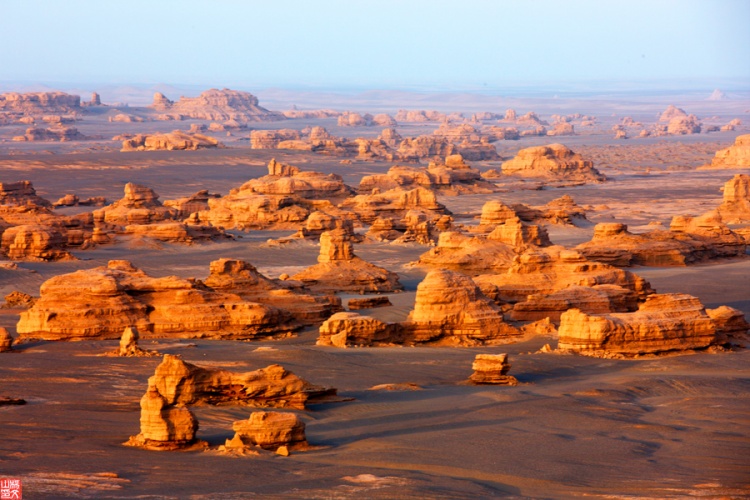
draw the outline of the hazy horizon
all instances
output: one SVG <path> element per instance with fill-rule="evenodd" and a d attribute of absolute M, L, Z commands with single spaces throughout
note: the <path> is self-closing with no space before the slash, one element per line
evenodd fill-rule
<path fill-rule="evenodd" d="M 489 92 L 517 88 L 581 87 L 611 89 L 634 87 L 658 88 L 667 84 L 708 89 L 724 85 L 730 90 L 747 88 L 750 76 L 750 34 L 744 25 L 750 14 L 750 3 L 741 0 L 649 2 L 638 0 L 616 5 L 586 0 L 513 3 L 470 0 L 460 3 L 413 1 L 350 2 L 331 0 L 322 3 L 286 2 L 283 7 L 226 0 L 207 5 L 193 0 L 153 5 L 141 0 L 129 2 L 126 10 L 119 4 L 75 0 L 63 3 L 41 0 L 7 3 L 0 24 L 0 41 L 7 47 L 0 82 L 5 85 L 171 85 L 254 89 L 335 90 L 395 89 Z"/>

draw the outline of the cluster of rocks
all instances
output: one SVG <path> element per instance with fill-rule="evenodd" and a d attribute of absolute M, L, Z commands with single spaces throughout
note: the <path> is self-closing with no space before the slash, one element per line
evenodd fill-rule
<path fill-rule="evenodd" d="M 170 133 L 144 134 L 140 134 L 122 140 L 122 152 L 131 151 L 180 150 L 194 150 L 221 147 L 221 143 L 217 140 L 209 136 L 196 133 L 190 133 L 177 130 Z M 120 139 L 119 136 L 114 139 Z"/>
<path fill-rule="evenodd" d="M 336 394 L 336 390 L 313 385 L 289 372 L 279 365 L 271 365 L 265 368 L 245 373 L 237 373 L 221 370 L 203 368 L 186 362 L 177 356 L 165 355 L 161 364 L 157 367 L 153 376 L 149 378 L 147 390 L 141 400 L 140 434 L 132 437 L 124 444 L 154 450 L 173 450 L 206 445 L 196 438 L 200 423 L 188 407 L 196 405 L 229 405 L 283 408 L 304 410 L 308 404 L 322 402 Z M 277 451 L 283 455 L 288 455 L 289 450 L 307 449 L 304 424 L 295 413 L 258 411 L 251 414 L 248 420 L 234 422 L 233 429 L 236 434 L 222 449 L 228 451 L 238 451 L 260 449 Z"/>

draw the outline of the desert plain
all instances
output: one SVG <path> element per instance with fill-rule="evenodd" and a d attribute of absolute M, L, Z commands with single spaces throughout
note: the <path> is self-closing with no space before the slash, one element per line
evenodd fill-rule
<path fill-rule="evenodd" d="M 746 348 L 750 310 L 750 116 L 750 97 L 717 92 L 511 98 L 476 94 L 371 93 L 339 95 L 296 95 L 212 90 L 196 99 L 159 94 L 126 104 L 105 98 L 6 97 L 0 129 L 0 297 L 0 324 L 14 340 L 0 356 L 0 396 L 26 402 L 1 405 L 0 476 L 21 478 L 28 498 L 744 498 L 750 496 L 750 359 Z M 279 396 L 245 397 L 241 383 L 209 373 L 205 399 L 170 399 L 154 374 L 168 362 L 243 374 L 277 365 L 315 387 Z M 304 424 L 304 446 L 269 425 L 262 430 L 279 441 L 265 447 L 233 432 L 256 411 L 289 412 Z M 472 378 L 476 356 L 505 354 L 511 368 Z M 117 356 L 120 335 L 128 327 L 138 328 L 138 355 Z M 381 298 L 357 310 L 349 300 Z M 196 382 L 187 374 L 174 391 Z"/>

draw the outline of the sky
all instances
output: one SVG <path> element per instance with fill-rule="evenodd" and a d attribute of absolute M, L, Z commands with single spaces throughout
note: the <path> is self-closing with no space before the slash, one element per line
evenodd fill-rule
<path fill-rule="evenodd" d="M 296 88 L 409 88 L 423 86 L 479 88 L 521 83 L 588 82 L 690 81 L 732 79 L 750 84 L 750 0 L 496 0 L 216 0 L 132 1 L 110 0 L 4 0 L 0 22 L 0 82 L 138 84 L 163 84 Z"/>

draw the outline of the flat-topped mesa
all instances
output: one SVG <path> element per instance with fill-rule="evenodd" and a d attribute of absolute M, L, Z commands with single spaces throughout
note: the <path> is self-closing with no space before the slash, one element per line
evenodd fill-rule
<path fill-rule="evenodd" d="M 266 450 L 277 451 L 281 454 L 287 453 L 291 450 L 301 451 L 309 447 L 306 439 L 304 423 L 295 413 L 269 411 L 252 412 L 248 420 L 235 421 L 232 427 L 235 432 L 233 439 L 227 441 L 225 447 L 229 449 L 259 447 Z"/>
<path fill-rule="evenodd" d="M 523 223 L 519 217 L 513 217 L 498 225 L 487 236 L 488 240 L 498 241 L 513 246 L 517 251 L 521 251 L 531 246 L 536 247 L 552 246 L 546 228 L 536 225 L 531 225 Z"/>
<path fill-rule="evenodd" d="M 537 178 L 553 181 L 562 181 L 577 184 L 582 184 L 590 182 L 602 182 L 607 179 L 595 169 L 592 161 L 583 159 L 581 155 L 575 153 L 562 144 L 553 144 L 546 146 L 537 146 L 520 150 L 514 159 L 502 163 L 502 170 L 504 174 L 517 175 L 522 177 Z"/>
<path fill-rule="evenodd" d="M 586 211 L 581 207 L 568 194 L 553 200 L 542 206 L 530 206 L 523 204 L 514 204 L 509 206 L 498 200 L 492 200 L 483 204 L 479 227 L 475 229 L 479 232 L 488 232 L 493 230 L 496 225 L 504 223 L 508 220 L 519 218 L 522 222 L 533 223 L 546 222 L 554 224 L 573 225 L 586 221 Z"/>
<path fill-rule="evenodd" d="M 437 245 L 421 255 L 417 264 L 434 268 L 449 269 L 472 275 L 480 274 L 488 272 L 504 272 L 508 270 L 517 254 L 513 245 L 502 241 L 500 237 L 496 239 L 482 236 L 469 236 L 456 231 L 446 231 L 439 235 Z M 498 232 L 495 236 L 500 236 Z"/>
<path fill-rule="evenodd" d="M 220 90 L 210 89 L 193 98 L 181 97 L 179 101 L 173 103 L 160 93 L 155 94 L 153 108 L 161 111 L 165 111 L 173 115 L 180 115 L 192 118 L 216 121 L 236 120 L 242 122 L 272 121 L 285 119 L 283 114 L 267 110 L 259 105 L 257 97 L 247 92 L 224 89 Z"/>
<path fill-rule="evenodd" d="M 388 292 L 397 291 L 403 288 L 399 282 L 397 274 L 369 263 L 354 255 L 351 237 L 344 229 L 338 229 L 321 234 L 320 239 L 320 252 L 317 264 L 293 276 L 292 279 L 301 281 L 312 290 L 334 293 L 338 291 L 345 291 L 361 293 L 376 292 Z"/>
<path fill-rule="evenodd" d="M 15 136 L 11 139 L 16 142 L 63 142 L 81 140 L 85 140 L 88 138 L 79 132 L 77 128 L 61 125 L 47 128 L 37 127 L 31 127 L 26 130 L 24 135 L 19 136 Z"/>
<path fill-rule="evenodd" d="M 22 312 L 16 329 L 22 338 L 34 338 L 53 340 L 117 339 L 126 327 L 136 327 L 144 338 L 212 338 L 251 339 L 267 335 L 288 334 L 301 326 L 288 311 L 255 302 L 249 302 L 234 294 L 214 291 L 199 282 L 175 277 L 152 278 L 126 261 L 110 261 L 106 267 L 99 267 L 53 277 L 42 284 L 39 298 L 31 308 Z"/>
<path fill-rule="evenodd" d="M 176 130 L 170 133 L 139 134 L 132 138 L 123 140 L 121 151 L 125 152 L 132 151 L 180 150 L 194 150 L 221 147 L 223 146 L 218 140 L 206 135 Z"/>
<path fill-rule="evenodd" d="M 626 225 L 618 223 L 602 223 L 595 226 L 594 235 L 591 241 L 578 245 L 576 249 L 591 259 L 619 266 L 643 265 L 648 266 L 656 266 L 673 265 L 682 266 L 719 258 L 729 258 L 745 255 L 746 243 L 742 237 L 728 228 L 714 211 L 699 217 L 680 216 L 673 218 L 669 231 L 656 230 L 640 234 L 629 233 Z"/>
<path fill-rule="evenodd" d="M 630 357 L 647 354 L 655 354 L 704 348 L 717 343 L 720 337 L 716 331 L 721 328 L 721 323 L 715 323 L 697 298 L 684 294 L 653 294 L 633 313 L 616 313 L 600 315 L 589 315 L 577 309 L 572 309 L 562 314 L 559 330 L 559 349 L 599 357 Z"/>
<path fill-rule="evenodd" d="M 472 365 L 474 372 L 470 377 L 470 381 L 475 384 L 483 385 L 487 384 L 492 385 L 508 385 L 512 386 L 517 385 L 518 382 L 516 378 L 507 374 L 512 366 L 508 361 L 508 354 L 477 354 Z"/>
<path fill-rule="evenodd" d="M 335 174 L 326 174 L 315 172 L 300 171 L 297 167 L 282 164 L 272 159 L 268 166 L 269 175 L 248 181 L 238 189 L 242 192 L 252 192 L 265 195 L 294 196 L 306 199 L 326 199 L 339 201 L 355 193 L 352 188 L 343 183 L 343 179 Z"/>
<path fill-rule="evenodd" d="M 335 395 L 336 389 L 316 386 L 275 364 L 257 370 L 241 373 L 217 369 L 205 368 L 183 361 L 180 357 L 166 354 L 161 364 L 156 367 L 154 375 L 148 379 L 149 390 L 154 389 L 161 395 L 169 405 L 225 405 L 229 404 L 261 407 L 292 408 L 304 410 L 307 404 L 314 404 Z"/>
<path fill-rule="evenodd" d="M 557 322 L 562 312 L 574 306 L 589 312 L 627 311 L 636 309 L 637 304 L 653 292 L 648 282 L 637 275 L 610 265 L 588 260 L 581 253 L 554 246 L 546 248 L 529 250 L 518 256 L 505 274 L 488 274 L 477 276 L 474 280 L 486 296 L 490 297 L 499 304 L 515 304 L 510 316 L 515 320 L 533 321 L 545 318 Z"/>
<path fill-rule="evenodd" d="M 52 202 L 38 196 L 31 181 L 21 181 L 19 182 L 0 182 L 0 209 L 7 207 L 27 207 L 30 209 L 48 209 L 52 207 Z"/>
<path fill-rule="evenodd" d="M 30 224 L 24 224 L 7 228 L 2 233 L 0 248 L 5 255 L 11 260 L 32 261 L 53 261 L 78 260 L 66 250 L 69 240 L 63 228 L 50 225 Z"/>
<path fill-rule="evenodd" d="M 750 134 L 737 136 L 733 145 L 727 148 L 717 151 L 710 164 L 700 167 L 700 169 L 739 169 L 750 168 Z"/>
<path fill-rule="evenodd" d="M 392 218 L 403 218 L 410 210 L 418 210 L 433 216 L 438 215 L 451 215 L 443 204 L 438 202 L 435 193 L 430 190 L 420 187 L 410 190 L 393 189 L 383 192 L 373 188 L 372 194 L 361 194 L 348 199 L 340 204 L 339 208 L 356 213 L 364 223 L 370 224 L 379 217 Z"/>
<path fill-rule="evenodd" d="M 750 222 L 750 175 L 746 174 L 738 174 L 724 184 L 723 189 L 723 203 L 716 209 L 723 222 L 729 224 L 735 223 Z M 747 149 L 750 153 L 750 148 Z"/>
<path fill-rule="evenodd" d="M 38 116 L 53 113 L 67 113 L 81 111 L 81 101 L 80 96 L 59 92 L 49 92 L 21 93 L 12 92 L 0 94 L 0 112 L 22 115 Z"/>
<path fill-rule="evenodd" d="M 473 193 L 494 193 L 497 189 L 493 183 L 483 180 L 479 171 L 466 164 L 461 154 L 447 156 L 444 162 L 431 162 L 427 168 L 421 167 L 397 166 L 391 167 L 387 174 L 378 174 L 363 177 L 360 183 L 359 192 L 364 193 L 370 192 L 374 189 L 386 190 L 395 188 L 410 189 L 420 186 L 447 195 L 453 195 Z"/>
<path fill-rule="evenodd" d="M 409 340 L 416 343 L 443 341 L 450 344 L 467 345 L 479 345 L 487 343 L 508 342 L 520 335 L 519 330 L 504 322 L 502 309 L 483 294 L 473 281 L 467 275 L 439 269 L 430 271 L 418 286 L 414 308 L 402 325 Z"/>
<path fill-rule="evenodd" d="M 239 296 L 244 300 L 261 303 L 287 311 L 299 322 L 305 324 L 317 323 L 324 320 L 332 314 L 342 309 L 341 300 L 334 295 L 314 296 L 303 288 L 287 288 L 288 282 L 271 280 L 260 274 L 254 266 L 247 262 L 233 259 L 219 259 L 210 263 L 210 274 L 203 283 L 214 290 L 224 293 L 231 293 Z"/>
<path fill-rule="evenodd" d="M 451 142 L 457 146 L 458 153 L 468 160 L 476 161 L 485 160 L 495 160 L 500 158 L 495 147 L 490 142 L 493 137 L 479 132 L 471 125 L 467 123 L 462 123 L 452 127 L 449 122 L 443 122 L 439 128 L 432 133 L 436 136 L 444 138 Z"/>
<path fill-rule="evenodd" d="M 163 205 L 159 200 L 159 196 L 155 191 L 148 187 L 132 183 L 127 183 L 124 188 L 124 194 L 123 198 L 103 208 L 94 211 L 93 215 L 96 222 L 103 222 L 122 225 L 129 224 L 148 224 L 168 220 L 173 220 L 177 215 L 177 210 Z"/>
<path fill-rule="evenodd" d="M 446 215 L 438 217 L 430 216 L 422 211 L 412 210 L 400 219 L 380 217 L 373 221 L 365 237 L 370 240 L 379 241 L 390 241 L 396 244 L 415 243 L 425 245 L 434 245 L 437 241 L 440 232 L 450 230 L 452 223 L 452 218 Z"/>

